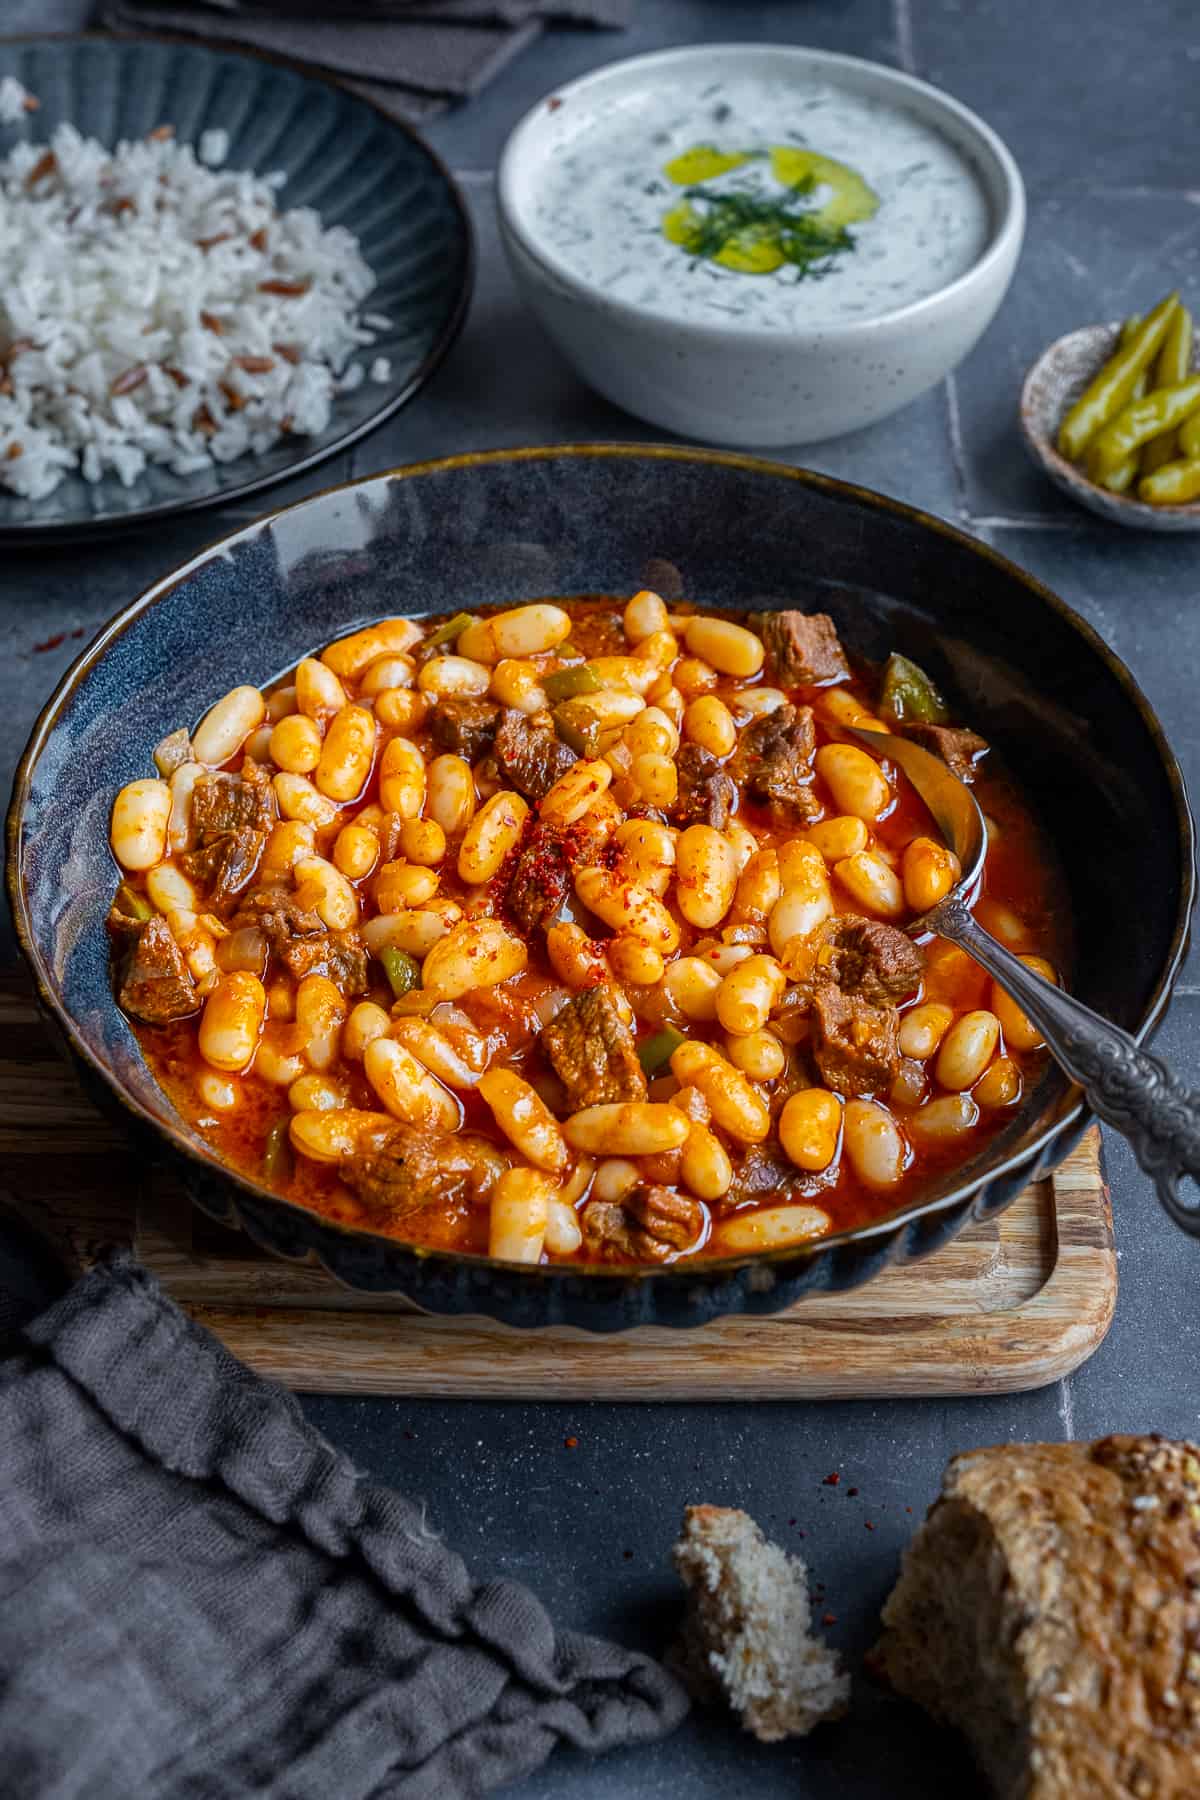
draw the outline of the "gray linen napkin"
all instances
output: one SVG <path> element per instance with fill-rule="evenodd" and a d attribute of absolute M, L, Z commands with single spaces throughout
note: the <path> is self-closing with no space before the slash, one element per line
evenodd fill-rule
<path fill-rule="evenodd" d="M 628 24 L 634 0 L 357 0 L 341 9 L 321 0 L 101 0 L 97 22 L 116 32 L 161 31 L 255 48 L 313 64 L 332 73 L 386 109 L 409 120 L 428 117 L 480 91 L 511 58 L 529 45 L 549 20 L 616 29 Z"/>
<path fill-rule="evenodd" d="M 151 1276 L 117 1252 L 29 1324 L 0 1369 L 0 1778 L 5 1800 L 236 1800 L 251 1794 L 294 1800 L 466 1800 L 533 1770 L 560 1740 L 593 1752 L 658 1739 L 680 1722 L 687 1704 L 676 1682 L 650 1659 L 581 1634 L 558 1633 L 530 1591 L 507 1581 L 477 1581 L 432 1532 L 419 1506 L 366 1479 L 308 1424 L 290 1395 L 253 1375 L 165 1297 Z"/>

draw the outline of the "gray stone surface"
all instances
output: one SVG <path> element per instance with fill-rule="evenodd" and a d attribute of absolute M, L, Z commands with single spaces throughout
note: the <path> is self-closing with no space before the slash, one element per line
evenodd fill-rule
<path fill-rule="evenodd" d="M 520 308 L 496 243 L 490 174 L 507 130 L 542 93 L 607 59 L 676 42 L 750 37 L 819 44 L 901 64 L 949 87 L 1005 133 L 1031 184 L 1031 233 L 1014 288 L 991 331 L 951 384 L 878 429 L 803 454 L 812 465 L 910 499 L 977 532 L 1057 588 L 1132 665 L 1194 779 L 1200 767 L 1195 668 L 1200 645 L 1195 540 L 1138 538 L 1072 511 L 1025 464 L 1013 420 L 1022 370 L 1047 341 L 1076 323 L 1143 308 L 1175 281 L 1199 299 L 1194 107 L 1200 24 L 1181 0 L 1145 0 L 1138 6 L 937 0 L 770 0 L 640 0 L 636 27 L 625 35 L 551 31 L 471 106 L 436 121 L 428 135 L 463 179 L 480 232 L 481 269 L 475 306 L 464 337 L 425 396 L 352 455 L 356 474 L 448 451 L 579 437 L 646 438 L 645 428 L 584 391 Z M 979 1443 L 1152 1428 L 1200 1436 L 1196 1309 L 1200 1253 L 1166 1226 L 1126 1146 L 1107 1143 L 1121 1255 L 1122 1299 L 1107 1343 L 1068 1383 L 1020 1398 L 923 1403 L 728 1406 L 717 1402 L 664 1406 L 482 1404 L 309 1398 L 306 1410 L 364 1469 L 428 1500 L 431 1520 L 478 1567 L 528 1579 L 562 1620 L 661 1648 L 679 1604 L 664 1562 L 683 1504 L 696 1497 L 745 1505 L 809 1559 L 832 1637 L 855 1661 L 869 1642 L 900 1551 L 954 1450 Z M 853 1719 L 799 1746 L 753 1747 L 716 1720 L 695 1720 L 658 1750 L 592 1764 L 563 1755 L 519 1790 L 526 1800 L 716 1800 L 837 1793 L 848 1800 L 971 1795 L 977 1788 L 955 1745 L 861 1680 Z M 58 632 L 92 631 L 143 585 L 243 516 L 230 514 L 179 523 L 128 542 L 0 562 L 0 767 L 6 777 L 37 709 L 83 639 L 35 651 Z M 1159 1042 L 1176 1064 L 1200 1080 L 1200 963 L 1194 954 Z M 9 0 L 4 29 L 71 28 L 87 15 L 79 0 Z M 271 497 L 281 503 L 341 476 L 337 464 Z"/>

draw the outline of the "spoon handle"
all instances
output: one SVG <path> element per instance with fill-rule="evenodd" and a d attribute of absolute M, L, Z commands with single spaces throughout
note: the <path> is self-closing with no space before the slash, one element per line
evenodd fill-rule
<path fill-rule="evenodd" d="M 1200 1093 L 1187 1089 L 1158 1057 L 1139 1047 L 1129 1034 L 1035 973 L 985 931 L 962 900 L 955 897 L 938 908 L 929 921 L 940 934 L 961 946 L 1000 983 L 1041 1033 L 1053 1057 L 1082 1090 L 1093 1113 L 1128 1139 L 1143 1170 L 1153 1179 L 1161 1203 L 1174 1222 L 1192 1236 L 1200 1237 L 1200 1205 L 1184 1203 L 1178 1189 L 1184 1175 L 1200 1184 Z"/>

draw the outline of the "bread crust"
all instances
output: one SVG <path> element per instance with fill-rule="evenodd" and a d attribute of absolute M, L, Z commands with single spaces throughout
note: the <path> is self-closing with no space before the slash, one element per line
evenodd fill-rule
<path fill-rule="evenodd" d="M 689 1604 L 681 1639 L 671 1659 L 699 1701 L 723 1699 L 739 1715 L 746 1730 L 766 1742 L 808 1734 L 819 1722 L 844 1714 L 849 1700 L 849 1678 L 841 1672 L 838 1655 L 812 1635 L 806 1566 L 766 1539 L 750 1515 L 736 1509 L 696 1504 L 686 1508 L 681 1536 L 673 1550 L 674 1565 L 689 1590 Z"/>
<path fill-rule="evenodd" d="M 964 1453 L 949 1463 L 940 1496 L 904 1557 L 901 1576 L 883 1611 L 884 1631 L 870 1666 L 896 1689 L 965 1733 L 1000 1800 L 1196 1800 L 1200 1793 L 1200 1449 L 1156 1436 L 1112 1436 L 1092 1443 L 1007 1445 Z"/>

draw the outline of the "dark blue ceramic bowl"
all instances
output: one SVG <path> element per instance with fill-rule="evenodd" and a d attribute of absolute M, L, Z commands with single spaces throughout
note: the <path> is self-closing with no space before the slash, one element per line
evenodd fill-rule
<path fill-rule="evenodd" d="M 196 146 L 203 131 L 220 127 L 230 135 L 226 169 L 285 172 L 279 205 L 316 208 L 327 227 L 338 224 L 353 232 L 378 282 L 362 309 L 391 319 L 363 358 L 387 357 L 392 371 L 384 384 L 370 381 L 339 397 L 327 429 L 318 436 L 289 438 L 260 457 L 249 456 L 184 477 L 152 467 L 128 489 L 113 475 L 93 485 L 72 474 L 44 500 L 28 501 L 0 491 L 0 543 L 30 544 L 128 529 L 177 512 L 239 501 L 342 451 L 393 414 L 425 384 L 454 341 L 470 303 L 474 258 L 471 226 L 458 189 L 437 157 L 412 130 L 348 89 L 278 59 L 175 41 L 86 37 L 0 40 L 0 76 L 13 75 L 41 104 L 18 126 L 0 126 L 0 155 L 20 139 L 44 143 L 63 120 L 109 146 L 171 123 L 179 141 Z"/>
<path fill-rule="evenodd" d="M 8 885 L 18 932 L 45 1006 L 93 1091 L 175 1164 L 198 1205 L 286 1257 L 314 1256 L 351 1286 L 407 1293 L 433 1311 L 485 1313 L 523 1327 L 565 1322 L 604 1331 L 639 1324 L 695 1325 L 727 1312 L 774 1312 L 809 1291 L 848 1287 L 947 1241 L 969 1220 L 994 1213 L 1063 1158 L 1089 1121 L 1074 1089 L 1051 1067 L 1008 1126 L 978 1157 L 901 1214 L 803 1249 L 644 1273 L 519 1267 L 411 1248 L 367 1233 L 341 1229 L 226 1170 L 160 1092 L 110 991 L 104 916 L 117 878 L 106 835 L 112 796 L 122 784 L 151 770 L 151 746 L 238 681 L 268 682 L 313 647 L 376 617 L 666 584 L 715 605 L 750 608 L 764 597 L 831 612 L 848 644 L 872 659 L 898 647 L 927 667 L 1012 764 L 1062 853 L 1078 925 L 1074 991 L 1141 1038 L 1158 1022 L 1183 955 L 1194 888 L 1192 826 L 1180 772 L 1156 718 L 1125 667 L 1058 598 L 986 547 L 899 503 L 813 474 L 730 454 L 632 446 L 575 446 L 451 458 L 331 490 L 238 532 L 156 584 L 111 623 L 65 677 L 37 723 L 18 773 L 9 820 Z"/>

